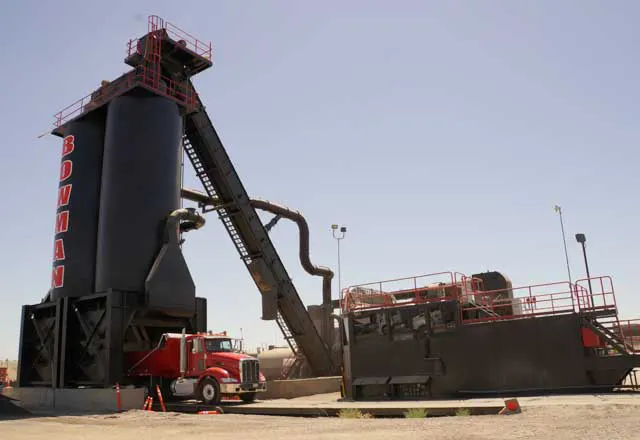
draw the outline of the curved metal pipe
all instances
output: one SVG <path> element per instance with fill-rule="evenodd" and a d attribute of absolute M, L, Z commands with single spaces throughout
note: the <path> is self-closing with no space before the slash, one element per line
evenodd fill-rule
<path fill-rule="evenodd" d="M 317 266 L 312 263 L 310 258 L 309 241 L 309 228 L 305 218 L 301 213 L 290 209 L 278 204 L 260 199 L 251 199 L 251 205 L 255 208 L 275 214 L 293 221 L 298 225 L 299 231 L 299 256 L 302 267 L 310 274 L 316 276 L 322 276 L 324 281 L 323 286 L 323 302 L 331 302 L 331 281 L 334 275 L 333 271 L 326 267 L 322 266 Z M 180 190 L 182 198 L 197 202 L 201 204 L 216 206 L 220 201 L 210 198 L 207 194 L 191 189 L 184 188 Z M 328 284 L 328 292 L 326 290 Z"/>
<path fill-rule="evenodd" d="M 317 266 L 312 263 L 310 258 L 309 239 L 309 229 L 307 221 L 301 213 L 290 209 L 272 202 L 259 199 L 250 199 L 251 205 L 255 208 L 275 214 L 293 221 L 297 224 L 299 231 L 299 259 L 304 270 L 311 275 L 323 277 L 322 300 L 323 307 L 325 310 L 325 321 L 323 324 L 323 336 L 328 344 L 332 344 L 331 335 L 333 326 L 330 327 L 330 315 L 332 312 L 331 289 L 331 284 L 334 273 L 331 269 L 323 266 Z M 182 198 L 196 202 L 202 205 L 210 205 L 217 206 L 220 202 L 216 199 L 212 199 L 205 193 L 191 189 L 181 188 L 181 194 Z"/>
<path fill-rule="evenodd" d="M 204 217 L 198 213 L 195 208 L 181 208 L 173 211 L 169 216 L 166 223 L 164 239 L 165 243 L 174 239 L 178 241 L 178 230 L 181 232 L 186 232 L 199 229 L 204 225 L 206 221 Z"/>
<path fill-rule="evenodd" d="M 331 297 L 330 293 L 331 283 L 334 273 L 329 268 L 322 266 L 317 266 L 312 263 L 310 258 L 309 239 L 310 234 L 308 224 L 305 218 L 300 212 L 292 210 L 281 205 L 271 202 L 259 199 L 251 199 L 251 203 L 254 208 L 270 212 L 293 221 L 298 225 L 299 231 L 299 256 L 302 267 L 310 274 L 316 276 L 322 276 L 325 282 L 328 281 L 329 294 L 327 299 L 324 296 L 324 288 L 323 291 L 323 302 L 331 302 Z"/>
<path fill-rule="evenodd" d="M 200 191 L 195 190 L 187 188 L 181 188 L 181 198 L 196 202 L 203 205 L 210 205 L 215 206 L 220 203 L 218 199 L 211 198 L 207 194 Z"/>

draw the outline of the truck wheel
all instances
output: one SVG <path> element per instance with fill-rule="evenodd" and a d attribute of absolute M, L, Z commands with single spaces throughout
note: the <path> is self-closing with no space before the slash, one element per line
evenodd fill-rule
<path fill-rule="evenodd" d="M 219 403 L 221 399 L 219 385 L 215 379 L 211 378 L 206 378 L 201 381 L 199 386 L 198 393 L 198 398 L 203 402 L 209 405 L 211 405 Z"/>
<path fill-rule="evenodd" d="M 256 397 L 256 393 L 254 392 L 250 392 L 252 393 L 244 393 L 240 394 L 240 396 L 241 400 L 245 403 L 250 403 L 254 401 Z"/>

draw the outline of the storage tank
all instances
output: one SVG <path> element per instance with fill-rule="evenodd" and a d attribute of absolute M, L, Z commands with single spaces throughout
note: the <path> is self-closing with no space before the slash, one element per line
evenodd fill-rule
<path fill-rule="evenodd" d="M 96 244 L 104 134 L 105 127 L 104 112 L 94 112 L 79 120 L 71 122 L 67 125 L 63 140 L 58 190 L 53 257 L 53 266 L 50 299 L 55 300 L 64 297 L 77 297 L 94 293 L 94 282 L 96 251 Z"/>
<path fill-rule="evenodd" d="M 262 351 L 257 355 L 257 357 L 260 363 L 260 370 L 267 380 L 281 380 L 286 367 L 290 367 L 294 363 L 293 353 L 289 347 L 277 347 L 268 350 Z"/>
<path fill-rule="evenodd" d="M 493 271 L 486 272 L 472 275 L 472 278 L 482 280 L 482 284 L 481 289 L 485 292 L 491 292 L 491 296 L 486 299 L 490 304 L 494 306 L 494 312 L 500 315 L 510 316 L 522 313 L 520 301 L 514 301 L 512 286 L 510 279 L 505 275 L 499 272 Z M 481 304 L 484 300 L 477 298 Z"/>
<path fill-rule="evenodd" d="M 136 94 L 123 95 L 112 100 L 109 104 L 107 112 L 98 233 L 96 279 L 96 291 L 104 291 L 110 288 L 118 291 L 145 292 L 145 280 L 162 244 L 163 231 L 169 214 L 180 206 L 180 177 L 182 120 L 177 104 L 166 98 L 140 91 Z"/>

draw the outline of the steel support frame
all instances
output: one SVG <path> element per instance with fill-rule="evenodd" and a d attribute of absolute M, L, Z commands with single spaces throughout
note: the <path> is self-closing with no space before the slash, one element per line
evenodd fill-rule
<path fill-rule="evenodd" d="M 79 386 L 87 386 L 110 387 L 123 376 L 123 346 L 125 333 L 140 306 L 141 299 L 139 294 L 113 291 L 76 298 L 66 298 L 65 315 L 62 327 L 62 338 L 60 372 L 60 387 Z"/>
<path fill-rule="evenodd" d="M 61 329 L 63 314 L 63 299 L 55 301 L 33 305 L 23 305 L 22 312 L 17 378 L 18 386 L 42 386 L 57 387 L 59 383 L 58 379 L 61 339 Z"/>

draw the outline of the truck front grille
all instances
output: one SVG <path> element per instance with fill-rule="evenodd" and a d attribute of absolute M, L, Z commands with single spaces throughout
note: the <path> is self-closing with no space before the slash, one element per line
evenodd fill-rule
<path fill-rule="evenodd" d="M 256 359 L 242 359 L 240 362 L 241 383 L 259 383 L 259 361 Z"/>

